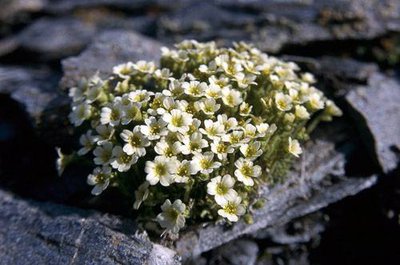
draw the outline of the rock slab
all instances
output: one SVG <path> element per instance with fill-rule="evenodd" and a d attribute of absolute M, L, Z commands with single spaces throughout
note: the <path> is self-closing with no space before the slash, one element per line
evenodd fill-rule
<path fill-rule="evenodd" d="M 161 246 L 151 243 L 147 235 L 138 231 L 137 227 L 133 221 L 120 218 L 110 215 L 83 210 L 50 203 L 43 203 L 26 200 L 22 200 L 7 192 L 0 190 L 0 264 L 19 264 L 23 265 L 34 264 L 138 264 L 180 264 L 174 252 Z"/>

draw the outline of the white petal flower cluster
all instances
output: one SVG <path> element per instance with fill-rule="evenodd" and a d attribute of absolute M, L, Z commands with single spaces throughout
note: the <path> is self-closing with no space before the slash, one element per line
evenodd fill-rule
<path fill-rule="evenodd" d="M 340 110 L 317 89 L 313 86 L 314 78 L 310 73 L 299 75 L 297 65 L 271 57 L 244 43 L 235 43 L 233 48 L 217 48 L 214 43 L 199 43 L 195 41 L 185 41 L 176 45 L 176 49 L 163 48 L 159 67 L 153 62 L 137 61 L 114 66 L 111 77 L 103 80 L 96 75 L 78 86 L 71 88 L 72 110 L 69 117 L 72 124 L 87 131 L 80 137 L 81 148 L 77 154 L 93 158 L 94 171 L 88 177 L 88 184 L 95 186 L 91 192 L 97 196 L 108 187 L 126 185 L 131 182 L 134 187 L 123 187 L 133 191 L 134 208 L 156 219 L 166 232 L 177 233 L 184 227 L 186 220 L 195 221 L 222 218 L 229 222 L 235 222 L 246 213 L 250 214 L 249 208 L 255 201 L 258 188 L 262 183 L 269 184 L 271 179 L 283 176 L 290 165 L 291 158 L 297 157 L 302 153 L 300 141 L 308 138 L 306 128 L 309 120 L 325 120 L 341 114 Z M 161 206 L 161 213 L 154 211 Z"/>

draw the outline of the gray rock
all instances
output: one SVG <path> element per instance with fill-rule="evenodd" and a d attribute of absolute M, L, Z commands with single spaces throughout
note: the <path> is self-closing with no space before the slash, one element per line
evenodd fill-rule
<path fill-rule="evenodd" d="M 357 112 L 355 117 L 358 124 L 364 133 L 366 144 L 370 145 L 372 154 L 376 154 L 378 162 L 386 173 L 398 167 L 400 158 L 400 84 L 398 79 L 391 78 L 382 74 L 374 73 L 368 80 L 368 86 L 358 86 L 347 95 L 346 98 L 352 108 Z M 365 135 L 365 128 L 366 126 L 371 135 Z M 372 136 L 373 141 L 370 141 L 370 136 Z"/>
<path fill-rule="evenodd" d="M 191 1 L 174 12 L 165 14 L 159 26 L 158 37 L 169 44 L 177 40 L 194 37 L 199 40 L 208 40 L 213 39 L 228 43 L 233 40 L 244 40 L 254 42 L 265 51 L 275 53 L 292 46 L 301 46 L 317 42 L 356 40 L 368 40 L 382 36 L 388 33 L 400 31 L 400 3 L 396 0 L 386 0 L 379 2 L 379 6 L 374 0 L 355 0 L 333 1 L 329 0 L 313 1 L 296 0 L 282 1 L 275 0 L 265 1 L 258 0 L 254 1 L 234 1 L 223 0 L 219 1 L 204 1 L 200 4 L 196 1 Z M 196 19 L 190 18 L 193 13 Z"/>
<path fill-rule="evenodd" d="M 44 6 L 46 2 L 46 0 L 0 0 L 1 9 L 0 10 L 0 22 L 8 23 L 12 23 L 17 17 L 22 15 L 24 14 L 37 12 L 41 10 Z"/>
<path fill-rule="evenodd" d="M 44 110 L 49 107 L 53 107 L 57 106 L 63 102 L 66 102 L 64 96 L 57 90 L 58 74 L 45 67 L 35 68 L 21 67 L 0 65 L 0 93 L 8 94 L 15 100 L 21 103 L 34 121 L 38 121 L 43 111 Z"/>
<path fill-rule="evenodd" d="M 271 189 L 265 188 L 261 195 L 266 201 L 265 206 L 261 209 L 254 211 L 253 217 L 254 223 L 249 225 L 241 221 L 229 228 L 216 224 L 209 224 L 197 227 L 193 227 L 181 235 L 180 239 L 176 243 L 176 250 L 184 259 L 199 255 L 202 253 L 221 245 L 241 236 L 253 233 L 261 229 L 269 228 L 278 225 L 284 224 L 295 218 L 314 212 L 324 207 L 345 197 L 353 195 L 375 184 L 376 180 L 376 176 L 372 176 L 368 178 L 346 178 L 344 170 L 345 159 L 343 154 L 336 151 L 333 143 L 322 140 L 317 140 L 314 144 L 309 143 L 309 145 L 302 157 L 302 161 L 298 163 L 299 168 L 295 171 L 289 174 L 289 178 L 285 183 L 278 185 Z"/>
<path fill-rule="evenodd" d="M 101 214 L 91 211 L 77 209 L 55 204 L 22 200 L 4 191 L 0 191 L 0 264 L 134 264 L 180 264 L 177 256 L 171 251 L 159 245 L 152 244 L 146 234 L 137 230 L 137 225 L 132 221 L 105 214 Z"/>
<path fill-rule="evenodd" d="M 112 66 L 129 61 L 146 60 L 153 60 L 158 61 L 161 54 L 161 44 L 156 41 L 130 31 L 118 30 L 113 30 L 111 31 L 106 31 L 94 40 L 93 42 L 83 53 L 76 57 L 65 59 L 62 63 L 64 72 L 64 76 L 61 83 L 62 88 L 69 87 L 74 85 L 84 77 L 89 77 L 99 71 L 100 76 L 108 76 L 112 71 Z"/>
<path fill-rule="evenodd" d="M 21 32 L 18 37 L 18 41 L 20 46 L 25 49 L 32 52 L 39 53 L 42 59 L 58 59 L 79 53 L 91 40 L 95 32 L 95 27 L 87 23 L 84 23 L 76 19 L 68 18 L 43 18 L 36 21 Z"/>
<path fill-rule="evenodd" d="M 211 259 L 209 260 L 208 264 L 213 265 L 218 265 L 222 264 L 231 265 L 254 265 L 256 262 L 259 250 L 259 248 L 256 242 L 246 239 L 240 239 L 231 242 L 220 247 L 212 251 L 211 255 Z"/>

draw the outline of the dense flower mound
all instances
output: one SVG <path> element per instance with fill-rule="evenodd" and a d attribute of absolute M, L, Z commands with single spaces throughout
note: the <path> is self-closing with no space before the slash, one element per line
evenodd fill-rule
<path fill-rule="evenodd" d="M 193 41 L 185 41 L 176 45 L 176 49 L 163 48 L 159 68 L 155 63 L 143 61 L 125 63 L 114 67 L 113 74 L 104 80 L 96 75 L 69 90 L 73 101 L 70 120 L 82 132 L 78 154 L 92 160 L 94 167 L 93 173 L 88 176 L 88 184 L 93 185 L 92 194 L 98 195 L 112 184 L 132 194 L 133 208 L 140 211 L 139 218 L 147 223 L 156 220 L 166 233 L 175 234 L 188 223 L 211 220 L 235 222 L 245 215 L 247 221 L 251 220 L 251 213 L 260 202 L 257 196 L 260 185 L 270 185 L 285 174 L 293 158 L 302 154 L 300 143 L 308 138 L 308 130 L 321 120 L 330 120 L 332 116 L 341 116 L 341 111 L 317 89 L 312 84 L 316 81 L 310 73 L 299 74 L 296 63 L 287 63 L 262 53 L 258 49 L 243 43 L 235 43 L 233 48 L 217 48 L 214 42 L 200 43 Z"/>

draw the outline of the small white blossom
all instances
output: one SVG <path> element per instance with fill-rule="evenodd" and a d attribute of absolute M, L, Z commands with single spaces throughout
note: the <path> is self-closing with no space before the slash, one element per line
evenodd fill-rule
<path fill-rule="evenodd" d="M 302 150 L 298 141 L 299 140 L 293 139 L 290 136 L 288 139 L 288 152 L 297 157 L 302 153 Z"/>
<path fill-rule="evenodd" d="M 208 147 L 208 143 L 206 140 L 202 139 L 202 134 L 197 132 L 189 136 L 187 136 L 183 137 L 182 142 L 183 144 L 181 150 L 182 150 L 182 154 L 188 155 L 189 154 L 195 154 L 202 151 L 204 148 Z"/>
<path fill-rule="evenodd" d="M 218 214 L 223 217 L 227 218 L 229 221 L 233 222 L 237 222 L 239 217 L 240 216 L 244 215 L 245 211 L 245 207 L 241 204 L 241 197 L 237 195 L 231 195 L 220 205 L 223 209 L 218 210 Z"/>
<path fill-rule="evenodd" d="M 215 115 L 215 113 L 219 110 L 221 105 L 216 103 L 215 99 L 211 98 L 206 98 L 208 99 L 204 99 L 199 102 L 195 102 L 195 107 L 199 110 L 203 111 L 206 115 Z"/>
<path fill-rule="evenodd" d="M 130 92 L 128 95 L 129 100 L 134 103 L 147 103 L 152 95 L 153 95 L 153 93 L 146 90 L 135 90 L 137 91 Z"/>
<path fill-rule="evenodd" d="M 99 134 L 96 136 L 97 144 L 100 145 L 106 142 L 111 139 L 111 138 L 114 134 L 115 131 L 113 127 L 112 126 L 104 125 L 98 125 L 96 128 L 96 132 Z"/>
<path fill-rule="evenodd" d="M 140 72 L 145 73 L 151 74 L 152 73 L 155 71 L 155 64 L 152 62 L 147 62 L 143 60 L 139 60 L 141 61 L 138 61 L 133 65 L 134 69 Z"/>
<path fill-rule="evenodd" d="M 135 154 L 139 157 L 145 156 L 146 152 L 145 146 L 146 147 L 150 145 L 150 144 L 149 140 L 140 132 L 140 126 L 136 126 L 132 131 L 124 129 L 121 133 L 120 136 L 124 142 L 126 142 L 127 143 L 123 146 L 123 150 L 126 154 L 131 155 Z"/>
<path fill-rule="evenodd" d="M 236 128 L 238 124 L 236 118 L 232 117 L 228 118 L 226 114 L 222 114 L 217 116 L 217 120 L 220 124 L 224 125 L 225 129 L 226 132 L 233 129 L 237 129 Z"/>
<path fill-rule="evenodd" d="M 261 167 L 257 165 L 254 165 L 252 161 L 241 158 L 239 158 L 235 163 L 236 168 L 237 168 L 234 173 L 238 180 L 239 181 L 243 183 L 247 186 L 253 186 L 254 182 L 253 178 L 258 178 L 261 174 Z"/>
<path fill-rule="evenodd" d="M 280 92 L 275 95 L 275 103 L 277 108 L 282 111 L 289 111 L 292 107 L 292 100 L 290 96 L 284 94 Z"/>
<path fill-rule="evenodd" d="M 187 160 L 183 160 L 178 164 L 175 176 L 174 175 L 175 182 L 180 183 L 186 183 L 191 175 L 195 175 L 197 172 L 193 166 L 192 162 Z"/>
<path fill-rule="evenodd" d="M 163 212 L 157 215 L 157 220 L 161 227 L 166 229 L 167 231 L 171 231 L 172 233 L 177 234 L 181 228 L 185 227 L 185 219 L 184 214 L 186 207 L 186 205 L 180 200 L 175 200 L 173 204 L 172 204 L 170 200 L 167 199 L 161 207 L 162 211 Z"/>
<path fill-rule="evenodd" d="M 109 185 L 111 177 L 112 177 L 111 172 L 111 168 L 107 166 L 103 166 L 105 167 L 99 167 L 95 168 L 92 174 L 88 175 L 87 179 L 87 183 L 90 185 L 94 186 L 91 192 L 94 195 L 98 195 L 102 193 Z"/>
<path fill-rule="evenodd" d="M 69 115 L 69 119 L 72 124 L 77 127 L 78 126 L 80 126 L 84 121 L 89 119 L 91 117 L 92 111 L 92 107 L 88 104 L 84 102 L 85 103 L 81 103 L 72 107 L 72 111 Z"/>
<path fill-rule="evenodd" d="M 263 152 L 260 148 L 261 147 L 261 143 L 257 141 L 256 141 L 254 142 L 253 142 L 240 146 L 240 150 L 244 157 L 248 159 L 253 160 L 260 156 Z"/>
<path fill-rule="evenodd" d="M 307 110 L 304 106 L 297 105 L 295 108 L 295 113 L 296 117 L 298 117 L 300 119 L 305 120 L 310 118 L 310 115 Z"/>
<path fill-rule="evenodd" d="M 128 78 L 134 73 L 134 69 L 132 61 L 127 63 L 121 64 L 113 67 L 113 73 L 117 75 L 122 78 Z"/>
<path fill-rule="evenodd" d="M 317 93 L 313 93 L 309 98 L 309 105 L 310 105 L 312 109 L 316 110 L 323 109 L 324 107 L 324 102 L 321 97 L 321 95 Z"/>
<path fill-rule="evenodd" d="M 110 142 L 104 142 L 99 146 L 98 146 L 94 149 L 93 154 L 95 155 L 94 162 L 97 165 L 107 165 L 111 163 L 112 157 L 113 144 Z"/>
<path fill-rule="evenodd" d="M 207 88 L 207 84 L 203 82 L 200 83 L 199 81 L 189 81 L 191 82 L 186 82 L 182 83 L 182 87 L 184 90 L 185 94 L 195 97 L 201 97 L 204 95 L 205 91 Z"/>
<path fill-rule="evenodd" d="M 162 186 L 168 186 L 174 182 L 174 177 L 173 177 L 176 172 L 178 165 L 177 159 L 172 159 L 162 156 L 158 156 L 152 161 L 146 161 L 145 172 L 147 173 L 146 180 L 152 185 L 156 185 L 159 181 Z"/>
<path fill-rule="evenodd" d="M 221 166 L 221 163 L 219 162 L 214 161 L 214 154 L 211 152 L 207 152 L 203 153 L 199 153 L 195 154 L 192 161 L 194 167 L 197 172 L 200 171 L 200 173 L 205 174 L 209 174 Z"/>
<path fill-rule="evenodd" d="M 172 157 L 176 156 L 182 152 L 182 145 L 181 143 L 177 141 L 173 143 L 165 141 L 166 140 L 162 140 L 156 144 L 154 148 L 154 151 L 158 154 L 167 157 Z"/>
<path fill-rule="evenodd" d="M 226 174 L 224 177 L 218 176 L 212 179 L 211 180 L 207 185 L 207 193 L 210 195 L 214 196 L 215 201 L 220 205 L 224 204 L 230 196 L 233 196 L 237 194 L 237 193 L 233 188 L 235 181 L 229 174 Z"/>
<path fill-rule="evenodd" d="M 170 131 L 175 132 L 179 132 L 184 133 L 188 131 L 189 130 L 189 126 L 192 122 L 192 115 L 183 111 L 175 109 L 168 113 L 164 113 L 162 117 L 163 120 L 168 124 L 167 126 Z"/>
<path fill-rule="evenodd" d="M 234 148 L 229 144 L 225 142 L 224 142 L 220 139 L 215 139 L 211 145 L 211 151 L 215 154 L 216 154 L 218 158 L 222 161 L 227 159 L 227 155 L 234 152 Z"/>
<path fill-rule="evenodd" d="M 145 125 L 140 126 L 140 130 L 142 134 L 143 134 L 150 140 L 156 140 L 160 139 L 161 136 L 165 136 L 168 132 L 166 128 L 167 123 L 164 120 L 160 119 L 157 120 L 155 117 L 150 117 L 147 119 L 145 119 Z"/>
<path fill-rule="evenodd" d="M 241 104 L 243 101 L 241 94 L 239 91 L 228 88 L 224 88 L 222 91 L 222 99 L 224 104 L 230 107 L 235 107 Z"/>
<path fill-rule="evenodd" d="M 214 122 L 211 120 L 205 120 L 204 123 L 204 128 L 200 128 L 199 131 L 206 136 L 211 139 L 218 139 L 224 132 L 225 134 L 224 126 L 219 122 Z"/>
<path fill-rule="evenodd" d="M 119 125 L 120 122 L 122 117 L 123 117 L 123 113 L 122 106 L 119 104 L 115 104 L 113 105 L 108 107 L 104 107 L 101 109 L 100 120 L 101 124 L 105 125 L 108 124 L 112 126 L 116 126 Z"/>
<path fill-rule="evenodd" d="M 267 134 L 270 127 L 269 124 L 265 123 L 260 123 L 262 124 L 256 125 L 256 126 L 258 133 L 258 137 L 263 137 Z"/>
<path fill-rule="evenodd" d="M 76 153 L 81 156 L 82 156 L 86 154 L 92 150 L 94 148 L 95 144 L 97 138 L 96 137 L 92 135 L 92 130 L 88 130 L 86 133 L 86 134 L 81 135 L 79 141 L 82 146 L 82 148 Z"/>
<path fill-rule="evenodd" d="M 121 146 L 115 146 L 112 152 L 113 158 L 111 162 L 111 166 L 121 172 L 125 172 L 129 170 L 130 169 L 132 165 L 136 163 L 138 159 L 138 157 L 136 154 L 130 155 L 124 152 Z"/>

